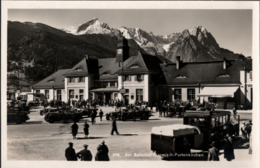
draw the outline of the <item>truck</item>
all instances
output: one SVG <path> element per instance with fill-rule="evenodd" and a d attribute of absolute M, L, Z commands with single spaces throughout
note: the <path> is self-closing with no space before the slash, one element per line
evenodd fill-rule
<path fill-rule="evenodd" d="M 9 104 L 7 107 L 7 123 L 13 123 L 13 122 L 17 124 L 20 124 L 25 122 L 30 119 L 28 115 L 30 113 L 29 110 L 30 110 L 29 106 L 25 106 L 25 104 L 20 102 L 16 102 L 13 104 Z"/>
<path fill-rule="evenodd" d="M 211 145 L 213 141 L 217 142 L 218 147 L 221 148 L 223 141 L 226 134 L 231 134 L 235 135 L 235 133 L 230 131 L 230 127 L 232 127 L 230 117 L 231 113 L 227 111 L 191 111 L 187 110 L 184 116 L 183 120 L 183 124 L 177 124 L 155 127 L 152 128 L 151 137 L 151 150 L 157 154 L 162 156 L 170 156 L 175 159 L 181 160 L 183 159 L 194 160 L 192 159 L 201 160 L 205 160 L 207 152 Z M 195 155 L 200 157 L 194 157 Z"/>

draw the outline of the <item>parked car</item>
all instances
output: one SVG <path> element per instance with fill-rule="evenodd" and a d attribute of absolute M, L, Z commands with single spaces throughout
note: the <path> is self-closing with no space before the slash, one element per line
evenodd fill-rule
<path fill-rule="evenodd" d="M 73 110 L 65 111 L 60 111 L 50 112 L 46 113 L 45 118 L 44 116 L 45 121 L 50 122 L 48 123 L 59 122 L 77 122 L 81 119 L 83 118 L 83 113 L 76 110 L 77 109 L 71 109 Z"/>
<path fill-rule="evenodd" d="M 16 104 L 11 106 L 10 105 L 8 106 L 7 111 L 7 123 L 10 123 L 15 122 L 16 124 L 20 124 L 24 122 L 25 122 L 30 119 L 28 115 L 30 112 L 29 113 L 29 108 L 30 107 L 26 106 Z"/>
<path fill-rule="evenodd" d="M 49 113 L 55 113 L 60 111 L 56 108 L 50 107 L 46 107 L 48 108 L 45 108 L 41 110 L 40 111 L 40 115 L 43 115 Z"/>
<path fill-rule="evenodd" d="M 132 109 L 128 109 L 122 108 L 124 109 L 120 108 L 115 110 L 117 111 L 109 113 L 106 114 L 106 119 L 108 120 L 112 119 L 112 117 L 116 118 L 123 121 L 130 120 L 134 120 L 138 119 L 143 120 L 148 120 L 151 115 L 151 111 L 147 109 L 138 107 L 136 107 Z"/>

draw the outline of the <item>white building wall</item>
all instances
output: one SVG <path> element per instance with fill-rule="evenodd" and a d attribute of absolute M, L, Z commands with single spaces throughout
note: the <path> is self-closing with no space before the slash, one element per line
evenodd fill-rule
<path fill-rule="evenodd" d="M 143 92 L 144 96 L 144 101 L 147 101 L 148 103 L 149 99 L 149 76 L 150 75 L 146 74 L 144 76 L 144 94 Z"/>
<path fill-rule="evenodd" d="M 198 100 L 199 98 L 198 93 L 199 95 L 199 91 L 200 89 L 199 88 L 195 88 L 195 99 Z"/>
<path fill-rule="evenodd" d="M 182 101 L 187 101 L 187 88 L 183 88 L 181 89 L 182 91 Z"/>
<path fill-rule="evenodd" d="M 48 101 L 53 100 L 54 100 L 54 89 L 49 89 L 49 97 Z M 47 88 L 46 90 L 48 90 Z"/>
<path fill-rule="evenodd" d="M 122 89 L 122 76 L 118 76 L 118 90 Z M 118 99 L 121 100 L 122 100 L 122 95 L 119 91 L 118 95 Z"/>
<path fill-rule="evenodd" d="M 64 80 L 64 95 L 62 94 L 62 99 L 63 99 L 63 101 L 67 103 L 68 102 L 68 89 L 67 89 L 68 78 L 65 77 L 65 80 Z M 62 93 L 63 93 L 63 92 Z"/>
<path fill-rule="evenodd" d="M 61 97 L 63 102 L 68 102 L 68 100 L 66 94 L 66 89 L 61 89 Z"/>
<path fill-rule="evenodd" d="M 246 86 L 247 88 L 246 83 L 246 72 L 243 70 L 241 70 L 240 73 L 240 80 L 241 86 L 240 84 L 240 89 L 242 93 L 242 95 L 240 95 L 240 100 L 241 104 L 244 104 L 245 103 L 245 99 L 244 95 L 247 95 L 246 90 L 247 90 Z"/>
<path fill-rule="evenodd" d="M 85 79 L 85 85 L 84 89 L 85 87 L 84 92 L 84 98 L 85 100 L 89 99 L 89 86 L 90 82 L 89 77 L 86 76 Z"/>

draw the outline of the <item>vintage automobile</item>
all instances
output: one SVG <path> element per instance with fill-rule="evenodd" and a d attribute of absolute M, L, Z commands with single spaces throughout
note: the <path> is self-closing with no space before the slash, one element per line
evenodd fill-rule
<path fill-rule="evenodd" d="M 27 106 L 15 104 L 16 105 L 10 106 L 8 106 L 7 111 L 7 122 L 10 123 L 15 122 L 16 124 L 20 124 L 24 122 L 25 122 L 30 119 L 28 115 L 30 113 L 29 111 L 29 107 Z"/>
<path fill-rule="evenodd" d="M 74 109 L 75 110 L 66 111 L 62 111 L 50 112 L 46 113 L 45 118 L 44 116 L 45 121 L 50 122 L 48 123 L 59 122 L 78 122 L 81 118 L 82 120 L 83 115 L 82 112 L 80 112 Z"/>
<path fill-rule="evenodd" d="M 97 108 L 91 109 L 93 108 L 82 108 L 78 110 L 82 112 L 83 116 L 91 117 L 91 115 L 93 112 L 93 111 L 97 112 L 99 110 Z"/>
<path fill-rule="evenodd" d="M 40 115 L 46 115 L 48 113 L 55 113 L 60 111 L 56 108 L 51 107 L 47 107 L 41 110 L 40 111 Z"/>
<path fill-rule="evenodd" d="M 179 125 L 172 125 L 157 127 L 152 127 L 151 140 L 151 150 L 161 155 L 174 156 L 178 156 L 178 154 L 189 153 L 192 151 L 200 152 L 200 154 L 204 155 L 200 158 L 205 160 L 205 151 L 207 151 L 210 146 L 212 141 L 215 141 L 220 149 L 222 146 L 224 135 L 229 133 L 235 135 L 234 133 L 230 132 L 231 123 L 230 118 L 231 113 L 227 111 L 191 111 L 187 110 L 184 116 L 183 120 L 183 124 Z M 237 123 L 239 125 L 239 119 Z"/>
<path fill-rule="evenodd" d="M 148 120 L 151 115 L 151 111 L 149 110 L 148 109 L 135 107 L 134 109 L 128 109 L 122 108 L 116 109 L 116 111 L 115 112 L 107 113 L 106 115 L 106 119 L 109 120 L 113 118 L 113 117 L 123 121 L 132 120 L 140 119 L 141 120 Z"/>
<path fill-rule="evenodd" d="M 191 149 L 199 149 L 203 143 L 203 139 L 204 135 L 201 133 L 199 128 L 195 126 L 186 125 L 180 124 L 172 124 L 174 125 L 169 125 L 157 127 L 153 127 L 152 129 L 151 138 L 151 150 L 153 151 L 165 158 L 177 156 L 180 160 L 179 154 L 187 154 L 191 153 Z M 198 151 L 200 150 L 196 150 L 194 151 Z"/>

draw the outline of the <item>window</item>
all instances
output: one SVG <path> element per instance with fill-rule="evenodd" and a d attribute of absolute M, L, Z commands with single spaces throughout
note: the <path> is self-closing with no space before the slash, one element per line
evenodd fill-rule
<path fill-rule="evenodd" d="M 83 94 L 84 92 L 83 88 L 82 90 L 81 88 L 79 91 L 80 94 Z"/>
<path fill-rule="evenodd" d="M 179 78 L 182 79 L 187 78 L 187 77 L 183 75 L 179 75 L 175 78 Z"/>
<path fill-rule="evenodd" d="M 182 93 L 181 89 L 174 89 L 174 99 L 177 100 L 181 100 L 182 98 Z"/>
<path fill-rule="evenodd" d="M 188 89 L 187 95 L 188 94 L 187 96 L 189 101 L 195 100 L 195 89 Z"/>
<path fill-rule="evenodd" d="M 40 94 L 40 90 L 36 90 L 36 95 L 39 95 Z"/>
<path fill-rule="evenodd" d="M 71 77 L 72 78 L 68 78 L 69 83 L 75 83 L 75 78 Z"/>
<path fill-rule="evenodd" d="M 144 75 L 139 75 L 141 74 L 137 75 L 136 76 L 136 81 L 143 81 L 144 79 Z"/>
<path fill-rule="evenodd" d="M 46 99 L 49 99 L 49 90 L 45 90 L 45 95 Z"/>
<path fill-rule="evenodd" d="M 74 98 L 74 90 L 69 90 L 69 98 Z"/>
<path fill-rule="evenodd" d="M 57 90 L 57 100 L 61 100 L 61 90 Z"/>
<path fill-rule="evenodd" d="M 136 89 L 136 101 L 143 101 L 143 89 Z"/>
<path fill-rule="evenodd" d="M 129 75 L 125 75 L 125 77 L 124 81 L 131 81 L 131 76 Z"/>
<path fill-rule="evenodd" d="M 79 77 L 78 82 L 85 82 L 85 77 Z"/>

